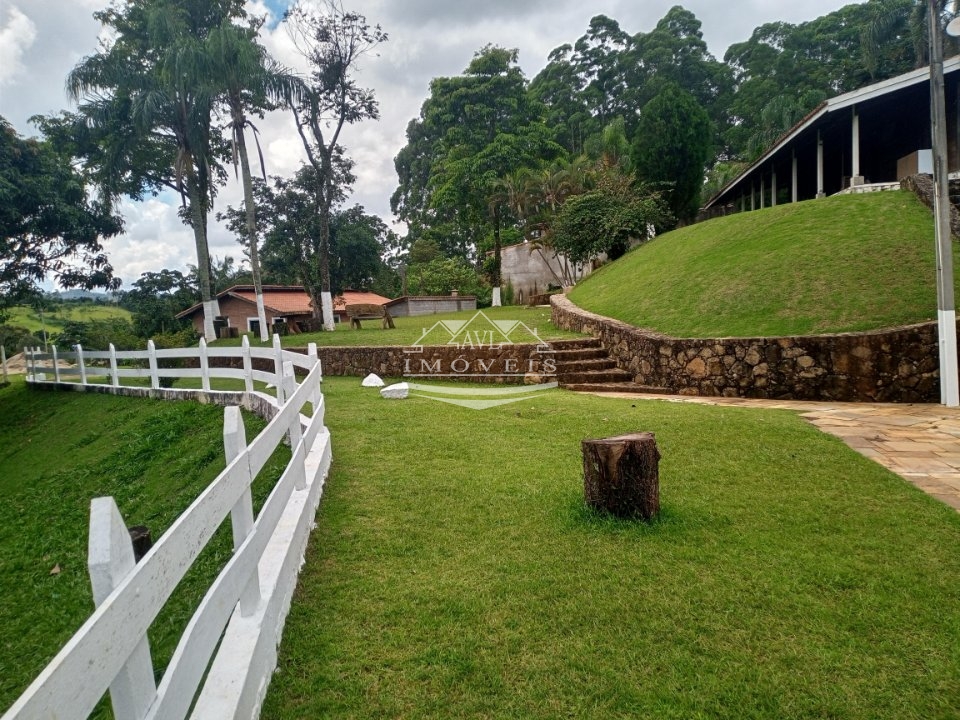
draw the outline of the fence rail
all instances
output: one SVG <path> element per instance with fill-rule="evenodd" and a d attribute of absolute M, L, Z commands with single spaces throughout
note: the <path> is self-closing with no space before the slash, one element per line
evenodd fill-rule
<path fill-rule="evenodd" d="M 236 404 L 224 408 L 224 444 L 227 467 L 178 518 L 139 563 L 135 563 L 129 535 L 112 497 L 92 500 L 88 562 L 97 609 L 1 719 L 86 718 L 108 689 L 116 720 L 154 720 L 191 717 L 206 720 L 256 717 L 276 662 L 276 651 L 331 458 L 330 435 L 324 424 L 321 366 L 314 346 L 305 355 L 282 350 L 276 335 L 272 349 L 206 347 L 177 349 L 122 352 L 89 352 L 79 347 L 68 353 L 27 351 L 28 383 L 64 382 L 64 376 L 79 376 L 81 385 L 89 385 L 89 376 L 108 375 L 112 387 L 120 387 L 120 378 L 149 377 L 154 390 L 162 377 L 201 377 L 206 392 L 213 377 L 244 378 L 246 390 L 233 394 L 238 402 L 253 393 L 271 405 L 275 413 L 263 431 L 247 446 L 242 418 Z M 232 521 L 234 551 L 191 618 L 159 683 L 155 684 L 147 632 L 168 598 L 228 514 Z M 251 485 L 279 444 L 287 439 L 293 455 L 256 518 L 253 513 Z M 159 368 L 157 359 L 199 359 L 200 368 Z M 243 369 L 210 367 L 211 357 L 242 359 Z M 276 399 L 253 390 L 253 381 L 258 379 L 276 386 Z M 274 372 L 253 371 L 252 359 L 274 360 Z M 121 368 L 120 362 L 148 359 L 149 368 Z M 52 360 L 55 380 L 47 380 L 39 363 Z M 88 366 L 88 362 L 109 360 L 109 368 Z M 294 368 L 307 371 L 298 385 Z M 73 368 L 60 368 L 63 359 L 76 362 Z M 309 405 L 309 418 L 301 412 Z"/>

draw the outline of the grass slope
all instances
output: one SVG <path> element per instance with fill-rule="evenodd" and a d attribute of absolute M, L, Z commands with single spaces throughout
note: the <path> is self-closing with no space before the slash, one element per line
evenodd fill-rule
<path fill-rule="evenodd" d="M 262 716 L 265 720 L 313 718 L 635 718 L 955 718 L 960 680 L 960 515 L 790 413 L 579 396 L 555 389 L 531 401 L 479 412 L 417 398 L 388 402 L 350 378 L 328 378 L 324 385 L 336 459 L 281 646 L 280 662 Z M 583 507 L 579 440 L 642 429 L 655 431 L 661 451 L 662 520 L 651 526 L 599 519 Z"/>
<path fill-rule="evenodd" d="M 42 324 L 39 313 L 33 308 L 28 306 L 16 306 L 8 309 L 7 325 L 23 327 L 35 333 L 45 327 L 48 333 L 55 334 L 61 331 L 66 323 L 71 321 L 84 322 L 115 319 L 130 320 L 132 316 L 129 311 L 118 306 L 71 302 L 60 305 L 56 311 L 44 313 Z"/>
<path fill-rule="evenodd" d="M 0 577 L 0 711 L 9 706 L 94 610 L 86 565 L 90 499 L 98 496 L 113 495 L 127 524 L 148 526 L 155 541 L 223 467 L 222 408 L 190 402 L 168 402 L 69 392 L 30 391 L 18 377 L 9 386 L 0 390 Z M 215 575 L 229 557 L 232 548 L 228 520 L 182 582 L 149 631 L 155 670 L 166 666 L 187 621 Z M 281 449 L 253 488 L 258 508 L 289 458 L 289 449 Z M 265 425 L 255 416 L 244 415 L 249 440 Z M 110 716 L 102 702 L 96 717 Z"/>
<path fill-rule="evenodd" d="M 865 330 L 936 319 L 936 297 L 933 223 L 930 212 L 909 192 L 898 191 L 859 195 L 838 196 L 734 215 L 694 225 L 663 235 L 586 278 L 569 296 L 582 308 L 636 325 L 679 337 L 772 336 Z"/>

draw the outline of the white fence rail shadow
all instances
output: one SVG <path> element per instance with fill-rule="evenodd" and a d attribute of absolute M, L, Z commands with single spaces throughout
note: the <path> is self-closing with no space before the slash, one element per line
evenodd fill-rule
<path fill-rule="evenodd" d="M 134 563 L 130 536 L 112 498 L 95 498 L 92 502 L 88 560 L 96 610 L 1 719 L 86 718 L 108 689 L 116 720 L 154 720 L 189 717 L 205 720 L 257 717 L 277 660 L 277 649 L 331 458 L 330 434 L 324 425 L 321 366 L 314 345 L 306 355 L 282 350 L 277 336 L 271 349 L 201 347 L 127 352 L 88 352 L 79 347 L 70 353 L 27 351 L 27 380 L 35 384 L 63 383 L 66 376 L 79 377 L 78 388 L 152 395 L 163 377 L 201 377 L 204 391 L 177 391 L 202 396 L 210 390 L 210 378 L 243 378 L 245 391 L 218 394 L 217 401 L 249 404 L 254 396 L 274 415 L 263 431 L 247 446 L 240 409 L 235 405 L 225 407 L 224 440 L 227 467 L 176 520 L 139 563 Z M 147 631 L 170 595 L 229 513 L 235 550 L 192 616 L 159 683 L 155 684 Z M 290 442 L 292 457 L 256 518 L 253 511 L 250 486 L 283 439 Z M 199 359 L 199 368 L 159 368 L 161 359 Z M 210 357 L 239 358 L 243 368 L 209 367 Z M 151 388 L 120 387 L 122 377 L 150 377 Z M 254 379 L 276 386 L 276 399 L 254 390 Z M 274 360 L 274 373 L 253 370 L 253 359 Z M 148 360 L 145 368 L 119 366 L 128 360 Z M 108 375 L 111 384 L 90 384 L 90 376 Z M 44 361 L 52 361 L 53 380 L 47 380 Z M 307 372 L 298 385 L 294 371 L 296 366 Z M 63 360 L 75 362 L 73 367 L 61 368 Z M 301 412 L 309 403 L 312 411 L 308 417 Z M 107 360 L 108 367 L 87 364 Z"/>

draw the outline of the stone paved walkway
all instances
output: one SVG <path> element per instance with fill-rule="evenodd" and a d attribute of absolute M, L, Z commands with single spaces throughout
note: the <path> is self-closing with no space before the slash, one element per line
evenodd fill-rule
<path fill-rule="evenodd" d="M 847 445 L 896 473 L 934 497 L 960 511 L 960 409 L 928 404 L 874 404 L 760 400 L 700 397 L 603 393 L 609 396 L 707 404 L 794 410 L 817 427 L 842 439 Z"/>

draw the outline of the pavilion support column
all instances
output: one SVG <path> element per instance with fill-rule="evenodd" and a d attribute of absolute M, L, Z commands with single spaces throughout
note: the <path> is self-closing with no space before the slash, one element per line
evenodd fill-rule
<path fill-rule="evenodd" d="M 821 198 L 825 197 L 824 184 L 824 151 L 823 140 L 820 132 L 818 129 L 817 138 L 817 192 L 816 197 Z"/>
<path fill-rule="evenodd" d="M 754 182 L 755 181 L 751 180 L 751 184 L 750 207 L 751 212 L 756 209 L 755 194 L 755 189 Z"/>
<path fill-rule="evenodd" d="M 851 179 L 850 184 L 853 186 L 864 184 L 864 179 L 861 174 L 860 163 L 860 129 L 859 114 L 857 109 L 854 105 L 852 116 L 851 129 Z"/>
<path fill-rule="evenodd" d="M 760 180 L 760 209 L 764 209 L 765 205 L 765 179 L 761 171 Z"/>
<path fill-rule="evenodd" d="M 792 153 L 791 182 L 791 202 L 794 203 L 798 202 L 798 162 L 795 149 Z"/>
<path fill-rule="evenodd" d="M 777 178 L 776 169 L 773 167 L 771 175 L 771 207 L 776 207 L 777 203 Z"/>

